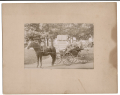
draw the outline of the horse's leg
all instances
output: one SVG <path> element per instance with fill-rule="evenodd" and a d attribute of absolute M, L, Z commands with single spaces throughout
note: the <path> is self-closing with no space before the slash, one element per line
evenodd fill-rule
<path fill-rule="evenodd" d="M 40 69 L 42 66 L 42 56 L 40 56 Z"/>
<path fill-rule="evenodd" d="M 56 60 L 56 52 L 53 56 L 53 66 Z"/>
<path fill-rule="evenodd" d="M 52 53 L 50 54 L 52 58 L 52 67 L 54 65 L 56 58 L 56 50 L 54 46 L 51 50 Z"/>
<path fill-rule="evenodd" d="M 39 67 L 39 55 L 37 55 L 37 67 Z"/>
<path fill-rule="evenodd" d="M 53 66 L 56 59 L 56 54 L 51 54 L 52 60 L 52 66 Z"/>

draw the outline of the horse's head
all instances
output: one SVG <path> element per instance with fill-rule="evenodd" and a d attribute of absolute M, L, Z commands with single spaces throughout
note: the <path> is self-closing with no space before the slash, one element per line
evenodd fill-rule
<path fill-rule="evenodd" d="M 37 41 L 33 41 L 33 39 L 31 42 L 31 39 L 28 43 L 27 48 L 26 46 L 27 49 L 32 48 L 36 49 L 34 48 L 40 48 L 39 43 Z"/>
<path fill-rule="evenodd" d="M 33 41 L 29 41 L 27 47 L 26 48 L 28 49 L 32 47 L 33 47 Z"/>

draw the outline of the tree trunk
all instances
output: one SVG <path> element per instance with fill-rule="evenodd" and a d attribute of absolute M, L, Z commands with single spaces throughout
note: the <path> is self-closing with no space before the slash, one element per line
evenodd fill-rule
<path fill-rule="evenodd" d="M 46 39 L 44 37 L 44 46 L 46 49 Z"/>
<path fill-rule="evenodd" d="M 48 39 L 47 37 L 47 46 L 49 46 Z"/>
<path fill-rule="evenodd" d="M 73 42 L 73 35 L 72 37 L 72 44 Z"/>
<path fill-rule="evenodd" d="M 51 45 L 53 48 L 53 38 L 51 38 Z"/>
<path fill-rule="evenodd" d="M 41 44 L 41 39 L 39 35 L 39 39 L 38 42 L 40 47 L 41 47 L 40 42 Z"/>

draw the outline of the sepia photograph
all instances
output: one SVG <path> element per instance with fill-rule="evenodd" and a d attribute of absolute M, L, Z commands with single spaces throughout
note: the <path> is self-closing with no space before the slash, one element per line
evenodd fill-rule
<path fill-rule="evenodd" d="M 45 69 L 94 69 L 94 25 L 91 23 L 25 23 L 24 26 L 24 68 L 28 68 Z"/>

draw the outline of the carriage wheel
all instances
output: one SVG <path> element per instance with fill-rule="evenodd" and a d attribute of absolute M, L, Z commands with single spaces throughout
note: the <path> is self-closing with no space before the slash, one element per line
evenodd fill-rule
<path fill-rule="evenodd" d="M 64 54 L 66 55 L 62 58 L 64 59 L 63 62 L 65 65 L 71 65 L 73 62 L 74 58 L 72 54 L 70 53 L 66 53 L 68 54 Z"/>
<path fill-rule="evenodd" d="M 74 63 L 80 63 L 84 64 L 88 62 L 88 58 L 89 54 L 87 51 L 83 53 L 79 52 L 77 56 L 75 57 L 74 58 L 73 64 Z"/>
<path fill-rule="evenodd" d="M 61 63 L 62 60 L 61 57 L 60 53 L 56 53 L 56 59 L 55 64 L 57 64 Z"/>
<path fill-rule="evenodd" d="M 81 61 L 79 57 L 77 56 L 78 57 L 74 57 L 74 59 L 73 63 L 80 63 L 80 61 Z"/>

